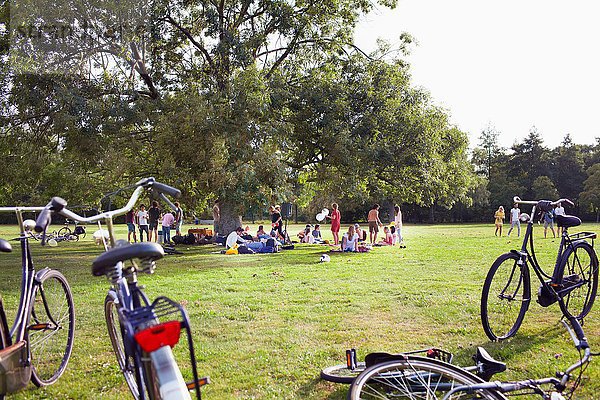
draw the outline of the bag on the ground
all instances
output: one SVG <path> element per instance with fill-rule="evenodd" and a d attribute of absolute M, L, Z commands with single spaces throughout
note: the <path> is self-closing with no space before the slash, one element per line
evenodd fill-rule
<path fill-rule="evenodd" d="M 176 235 L 172 237 L 172 240 L 174 244 L 183 244 L 184 242 L 184 237 L 181 235 Z"/>
<path fill-rule="evenodd" d="M 242 246 L 244 245 L 238 247 L 238 254 L 255 254 L 255 252 L 251 249 L 246 246 Z"/>
<path fill-rule="evenodd" d="M 181 243 L 188 245 L 195 244 L 196 240 L 195 235 L 192 233 L 188 233 L 187 235 L 183 236 L 183 242 Z"/>

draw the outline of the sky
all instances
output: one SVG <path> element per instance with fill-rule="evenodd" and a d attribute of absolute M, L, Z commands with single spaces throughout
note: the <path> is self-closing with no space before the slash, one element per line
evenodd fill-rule
<path fill-rule="evenodd" d="M 361 19 L 355 34 L 355 43 L 363 50 L 373 50 L 378 37 L 396 45 L 401 32 L 409 32 L 418 42 L 406 59 L 410 63 L 413 85 L 427 89 L 431 94 L 435 104 L 446 109 L 451 117 L 451 122 L 469 134 L 470 146 L 475 147 L 483 130 L 490 126 L 499 133 L 500 146 L 508 148 L 524 139 L 534 125 L 547 146 L 553 148 L 559 145 L 568 132 L 577 144 L 593 144 L 600 135 L 600 68 L 600 0 L 501 0 L 398 0 L 398 6 L 393 10 L 381 6 Z"/>

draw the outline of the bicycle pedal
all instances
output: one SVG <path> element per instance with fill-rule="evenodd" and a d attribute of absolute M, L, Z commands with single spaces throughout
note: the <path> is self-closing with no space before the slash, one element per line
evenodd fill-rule
<path fill-rule="evenodd" d="M 210 380 L 211 379 L 207 376 L 205 377 L 200 378 L 197 380 L 198 386 L 200 388 L 206 385 L 211 383 Z M 196 382 L 192 381 L 188 383 L 186 383 L 186 385 L 189 390 L 194 390 L 196 387 Z"/>

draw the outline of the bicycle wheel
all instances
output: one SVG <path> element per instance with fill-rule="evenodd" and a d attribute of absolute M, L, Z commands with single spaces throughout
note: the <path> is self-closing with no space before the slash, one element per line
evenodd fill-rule
<path fill-rule="evenodd" d="M 320 374 L 321 378 L 327 381 L 346 384 L 351 384 L 356 377 L 365 370 L 365 362 L 359 362 L 354 370 L 348 368 L 347 365 L 343 364 L 331 366 L 323 369 Z"/>
<path fill-rule="evenodd" d="M 72 234 L 72 233 L 71 229 L 68 227 L 67 226 L 60 228 L 57 233 L 59 235 L 57 236 L 69 237 L 67 236 Z"/>
<path fill-rule="evenodd" d="M 559 279 L 562 283 L 564 288 L 568 289 L 569 286 L 577 285 L 577 287 L 563 295 L 560 303 L 563 313 L 567 315 L 571 315 L 581 320 L 588 314 L 592 307 L 596 296 L 598 285 L 598 261 L 597 256 L 592 246 L 586 242 L 580 242 L 571 247 L 567 248 L 563 256 L 560 270 L 563 274 Z"/>
<path fill-rule="evenodd" d="M 156 399 L 160 398 L 159 392 L 153 370 L 148 355 L 144 353 L 137 357 L 133 354 L 126 354 L 123 338 L 124 336 L 123 329 L 119 320 L 118 309 L 114 295 L 109 294 L 105 299 L 105 317 L 108 331 L 112 346 L 116 356 L 119 367 L 135 400 L 142 398 L 140 394 L 140 389 L 138 383 L 138 379 L 143 379 L 146 383 L 146 390 L 148 394 L 145 398 Z M 138 377 L 140 362 L 142 366 L 143 373 L 146 378 Z"/>
<path fill-rule="evenodd" d="M 27 338 L 32 360 L 32 380 L 36 386 L 45 386 L 54 383 L 63 373 L 67 365 L 72 349 L 74 336 L 75 314 L 72 293 L 66 278 L 59 272 L 55 270 L 49 270 L 35 286 L 27 332 Z"/>
<path fill-rule="evenodd" d="M 465 385 L 472 385 L 485 382 L 476 376 L 460 368 L 438 360 L 421 357 L 409 357 L 405 359 L 377 364 L 367 369 L 355 379 L 350 388 L 348 399 L 352 400 L 385 399 L 426 399 L 430 400 L 439 399 L 482 399 L 495 400 L 506 399 L 503 395 L 491 390 L 479 390 L 469 393 L 462 391 L 450 393 L 455 388 Z"/>
<path fill-rule="evenodd" d="M 517 263 L 520 256 L 514 253 L 505 253 L 494 262 L 488 273 L 483 287 L 481 299 L 481 318 L 484 331 L 489 338 L 494 341 L 500 341 L 514 336 L 522 323 L 531 298 L 529 269 L 526 264 L 521 268 Z"/>

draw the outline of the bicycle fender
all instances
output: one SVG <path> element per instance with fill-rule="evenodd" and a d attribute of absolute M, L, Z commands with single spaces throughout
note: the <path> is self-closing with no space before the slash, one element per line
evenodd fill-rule
<path fill-rule="evenodd" d="M 35 280 L 36 283 L 41 283 L 41 280 L 42 282 L 44 276 L 50 272 L 52 270 L 48 267 L 45 267 L 37 272 L 34 280 Z"/>

